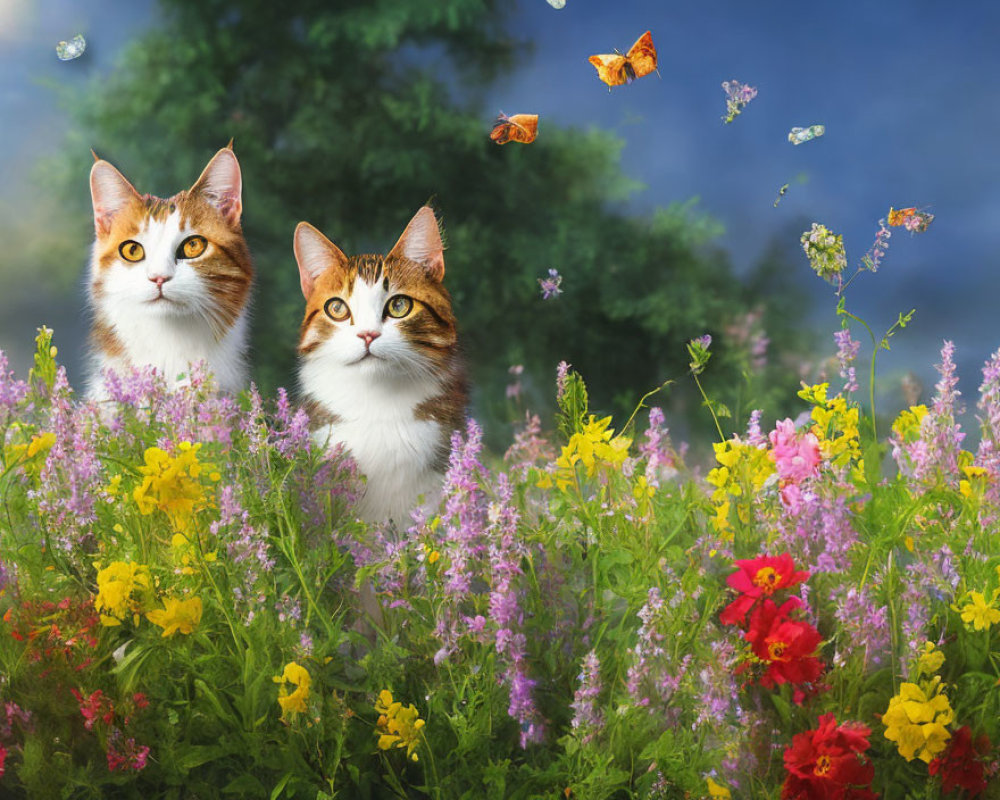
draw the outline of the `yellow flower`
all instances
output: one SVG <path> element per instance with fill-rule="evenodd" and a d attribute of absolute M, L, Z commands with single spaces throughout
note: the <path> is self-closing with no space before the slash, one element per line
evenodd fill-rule
<path fill-rule="evenodd" d="M 961 494 L 966 497 L 970 497 L 975 489 L 980 495 L 988 479 L 988 471 L 982 467 L 969 465 L 960 468 L 967 478 L 960 480 L 959 486 Z"/>
<path fill-rule="evenodd" d="M 55 443 L 57 438 L 55 433 L 50 432 L 33 436 L 27 448 L 27 454 L 28 458 L 32 458 L 36 455 L 42 452 L 47 452 Z"/>
<path fill-rule="evenodd" d="M 918 673 L 924 675 L 930 676 L 935 674 L 941 667 L 946 659 L 944 655 L 939 649 L 938 651 L 933 643 L 929 641 L 925 643 L 923 652 L 919 655 L 917 663 Z"/>
<path fill-rule="evenodd" d="M 710 777 L 706 777 L 707 788 L 710 798 L 719 798 L 723 800 L 729 800 L 731 796 L 730 790 L 726 787 L 719 784 Z"/>
<path fill-rule="evenodd" d="M 143 598 L 134 596 L 148 590 L 152 587 L 147 566 L 131 562 L 114 561 L 107 567 L 98 570 L 97 578 L 98 592 L 94 602 L 95 608 L 100 614 L 100 622 L 106 626 L 120 625 L 130 611 L 136 624 L 138 620 L 138 612 Z"/>
<path fill-rule="evenodd" d="M 306 704 L 310 694 L 311 678 L 307 670 L 296 662 L 290 662 L 285 666 L 281 676 L 276 676 L 271 680 L 280 684 L 278 702 L 282 709 L 282 718 L 295 713 L 304 713 L 308 710 Z M 289 684 L 296 687 L 290 694 L 287 688 Z"/>
<path fill-rule="evenodd" d="M 971 624 L 976 631 L 988 630 L 994 624 L 1000 622 L 1000 611 L 994 605 L 996 598 L 987 603 L 983 594 L 972 590 L 968 596 L 971 601 L 960 609 L 962 620 L 967 624 Z"/>
<path fill-rule="evenodd" d="M 408 758 L 418 762 L 418 756 L 415 750 L 421 739 L 421 730 L 426 722 L 419 718 L 419 711 L 411 704 L 405 709 L 400 702 L 394 700 L 390 691 L 382 689 L 374 707 L 379 716 L 376 727 L 379 738 L 377 743 L 378 749 L 385 750 L 406 748 Z"/>
<path fill-rule="evenodd" d="M 554 472 L 542 476 L 536 485 L 540 488 L 550 488 L 554 482 L 559 491 L 564 491 L 576 481 L 576 465 L 581 464 L 585 467 L 587 477 L 593 477 L 602 464 L 617 469 L 625 461 L 632 439 L 620 435 L 614 436 L 614 430 L 608 427 L 611 421 L 611 416 L 598 420 L 594 415 L 590 415 L 589 420 L 584 426 L 582 431 L 573 434 L 567 444 L 561 448 L 561 455 L 556 459 Z"/>
<path fill-rule="evenodd" d="M 104 490 L 109 496 L 114 497 L 118 495 L 122 479 L 122 474 L 115 474 L 110 480 L 107 486 L 104 487 Z"/>
<path fill-rule="evenodd" d="M 926 405 L 922 405 L 912 406 L 907 410 L 902 411 L 892 425 L 892 430 L 901 441 L 908 442 L 912 442 L 919 436 L 922 421 L 927 414 L 928 410 Z"/>
<path fill-rule="evenodd" d="M 185 600 L 180 600 L 174 597 L 168 597 L 163 600 L 164 609 L 156 609 L 146 613 L 146 618 L 155 625 L 164 628 L 162 637 L 166 638 L 178 632 L 186 635 L 191 634 L 201 620 L 203 608 L 201 598 L 195 597 Z"/>
<path fill-rule="evenodd" d="M 951 733 L 944 727 L 953 721 L 953 712 L 946 696 L 941 692 L 940 678 L 936 677 L 919 685 L 912 683 L 902 683 L 898 695 L 891 698 L 888 708 L 882 717 L 882 723 L 886 726 L 885 737 L 896 744 L 901 755 L 908 761 L 918 758 L 928 763 L 945 749 Z"/>
<path fill-rule="evenodd" d="M 149 515 L 158 509 L 166 513 L 175 529 L 183 533 L 187 532 L 194 513 L 208 505 L 209 499 L 204 486 L 198 481 L 204 466 L 198 462 L 197 453 L 202 445 L 182 441 L 178 446 L 178 454 L 174 457 L 158 447 L 149 447 L 144 454 L 145 463 L 138 471 L 144 476 L 142 482 L 133 492 L 133 497 L 142 515 Z"/>

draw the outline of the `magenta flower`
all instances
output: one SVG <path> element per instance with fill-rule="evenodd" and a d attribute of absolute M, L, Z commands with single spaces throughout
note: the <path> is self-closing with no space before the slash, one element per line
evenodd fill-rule
<path fill-rule="evenodd" d="M 813 433 L 797 434 L 793 420 L 787 419 L 776 423 L 775 430 L 770 433 L 769 440 L 772 446 L 770 457 L 774 460 L 779 477 L 782 481 L 798 484 L 807 478 L 817 475 L 822 458 L 818 440 Z"/>

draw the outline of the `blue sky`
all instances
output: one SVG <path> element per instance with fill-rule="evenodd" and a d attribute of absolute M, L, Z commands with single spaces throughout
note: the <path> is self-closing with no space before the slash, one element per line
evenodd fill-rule
<path fill-rule="evenodd" d="M 509 18 L 511 33 L 532 43 L 532 50 L 513 73 L 502 77 L 484 93 L 484 130 L 496 112 L 541 114 L 540 136 L 550 125 L 609 128 L 624 139 L 623 169 L 645 186 L 628 203 L 634 213 L 697 196 L 702 210 L 724 223 L 726 233 L 721 241 L 738 269 L 748 268 L 775 239 L 794 250 L 799 233 L 816 220 L 843 234 L 850 262 L 860 261 L 890 205 L 927 207 L 937 217 L 926 234 L 895 233 L 880 273 L 862 276 L 848 294 L 849 304 L 879 329 L 890 325 L 897 312 L 917 308 L 914 325 L 897 338 L 881 365 L 890 380 L 911 368 L 930 386 L 941 340 L 956 341 L 966 399 L 973 402 L 981 364 L 1000 344 L 996 305 L 1000 292 L 1000 160 L 997 156 L 1000 6 L 984 1 L 960 4 L 844 2 L 749 3 L 726 0 L 674 3 L 657 0 L 569 0 L 561 11 L 540 0 L 519 0 Z M 65 121 L 45 80 L 75 86 L 95 71 L 108 69 L 120 47 L 155 19 L 155 3 L 149 1 L 0 0 L 0 145 L 0 214 L 16 213 L 17 202 L 33 190 L 31 164 L 59 146 Z M 648 28 L 659 50 L 659 73 L 609 93 L 587 61 L 589 54 L 625 50 Z M 788 280 L 807 286 L 816 302 L 810 311 L 817 327 L 833 331 L 833 292 L 810 274 L 803 255 Z M 720 83 L 731 78 L 752 84 L 760 94 L 733 124 L 723 126 L 724 96 Z M 87 56 L 63 65 L 55 59 L 53 45 L 80 30 L 89 36 Z M 794 148 L 785 138 L 790 127 L 826 124 L 824 138 Z M 779 207 L 772 207 L 779 186 L 792 183 Z M 0 349 L 16 349 L 21 343 L 0 340 Z M 573 265 L 559 265 L 569 281 Z"/>

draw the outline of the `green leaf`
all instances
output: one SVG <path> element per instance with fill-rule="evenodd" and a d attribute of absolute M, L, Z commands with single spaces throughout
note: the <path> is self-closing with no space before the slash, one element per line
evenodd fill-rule
<path fill-rule="evenodd" d="M 276 800 L 281 794 L 291 778 L 294 776 L 294 772 L 287 772 L 281 779 L 272 791 L 270 795 L 270 800 Z"/>

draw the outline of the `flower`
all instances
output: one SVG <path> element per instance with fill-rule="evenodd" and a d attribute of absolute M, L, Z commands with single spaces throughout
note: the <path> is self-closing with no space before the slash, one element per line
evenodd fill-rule
<path fill-rule="evenodd" d="M 542 299 L 545 300 L 558 296 L 563 291 L 560 287 L 563 278 L 556 269 L 548 269 L 549 278 L 538 279 L 542 292 Z"/>
<path fill-rule="evenodd" d="M 94 601 L 95 608 L 100 614 L 100 622 L 106 626 L 119 626 L 128 613 L 132 612 L 134 624 L 138 624 L 139 609 L 141 605 L 141 598 L 135 595 L 150 590 L 151 584 L 148 566 L 130 562 L 115 561 L 105 568 L 99 570 L 97 575 L 98 593 Z"/>
<path fill-rule="evenodd" d="M 310 695 L 311 677 L 305 668 L 293 661 L 285 665 L 282 675 L 271 678 L 274 682 L 280 684 L 278 702 L 282 710 L 282 719 L 286 718 L 288 714 L 305 713 L 307 709 L 306 703 Z M 296 687 L 290 694 L 287 688 L 289 684 Z"/>
<path fill-rule="evenodd" d="M 111 699 L 104 696 L 102 690 L 96 690 L 85 698 L 77 688 L 70 688 L 71 692 L 79 704 L 81 715 L 85 718 L 84 726 L 86 730 L 90 731 L 99 719 L 106 724 L 110 724 L 114 716 L 114 707 Z"/>
<path fill-rule="evenodd" d="M 942 781 L 942 790 L 946 792 L 962 788 L 966 789 L 970 798 L 975 797 L 989 785 L 984 778 L 984 763 L 975 756 L 982 754 L 989 754 L 991 747 L 988 738 L 983 736 L 978 739 L 974 749 L 970 729 L 967 725 L 955 731 L 947 751 L 928 764 L 928 774 L 933 775 L 941 774 Z"/>
<path fill-rule="evenodd" d="M 933 643 L 929 641 L 925 643 L 923 652 L 917 657 L 917 667 L 918 673 L 922 675 L 933 676 L 941 667 L 945 661 L 945 657 L 943 653 L 935 647 Z"/>
<path fill-rule="evenodd" d="M 711 798 L 718 798 L 721 800 L 730 800 L 731 796 L 730 790 L 725 786 L 721 785 L 715 781 L 712 777 L 708 776 L 706 779 L 706 784 L 710 799 Z"/>
<path fill-rule="evenodd" d="M 742 83 L 736 80 L 724 81 L 721 85 L 726 94 L 726 115 L 722 118 L 725 123 L 731 123 L 753 99 L 757 96 L 758 90 L 754 87 Z"/>
<path fill-rule="evenodd" d="M 782 800 L 812 799 L 821 800 L 847 799 L 854 800 L 874 800 L 879 796 L 869 789 L 874 776 L 874 768 L 863 754 L 869 747 L 870 729 L 859 722 L 846 722 L 838 726 L 833 713 L 820 716 L 816 729 L 795 735 L 790 746 L 784 751 L 784 762 L 787 773 L 782 789 Z"/>
<path fill-rule="evenodd" d="M 950 734 L 945 726 L 952 722 L 953 712 L 947 697 L 941 691 L 940 678 L 936 677 L 919 685 L 905 682 L 900 685 L 899 694 L 891 698 L 888 708 L 881 718 L 886 728 L 885 738 L 895 742 L 901 755 L 908 761 L 918 758 L 928 763 L 945 749 Z"/>
<path fill-rule="evenodd" d="M 200 622 L 203 608 L 201 599 L 197 597 L 181 600 L 175 597 L 168 597 L 163 600 L 164 609 L 155 609 L 146 613 L 146 618 L 155 625 L 164 628 L 162 637 L 166 638 L 177 632 L 187 635 L 192 633 L 194 629 Z"/>
<path fill-rule="evenodd" d="M 835 282 L 840 279 L 841 274 L 846 267 L 846 256 L 841 235 L 836 235 L 824 226 L 814 222 L 810 230 L 802 234 L 800 241 L 812 267 L 819 277 L 830 282 Z"/>
<path fill-rule="evenodd" d="M 603 714 L 598 705 L 597 700 L 601 692 L 600 665 L 596 650 L 591 650 L 583 659 L 581 671 L 578 677 L 579 685 L 574 695 L 574 701 L 570 704 L 574 711 L 571 725 L 580 737 L 581 743 L 586 744 L 595 739 L 603 726 Z"/>
<path fill-rule="evenodd" d="M 208 498 L 205 488 L 198 479 L 205 466 L 199 463 L 197 455 L 201 445 L 183 441 L 178 444 L 178 454 L 174 457 L 158 447 L 147 448 L 144 454 L 145 464 L 138 469 L 144 477 L 142 483 L 134 490 L 133 497 L 142 515 L 149 515 L 158 509 L 165 512 L 174 528 L 183 534 L 188 531 L 194 513 L 208 504 Z"/>
<path fill-rule="evenodd" d="M 124 771 L 129 770 L 140 771 L 145 767 L 150 750 L 148 746 L 138 746 L 134 738 L 125 739 L 124 734 L 118 728 L 113 727 L 109 736 L 107 750 L 107 760 L 109 771 L 114 771 L 120 769 Z"/>
<path fill-rule="evenodd" d="M 598 420 L 595 415 L 591 415 L 581 431 L 573 434 L 555 462 L 555 485 L 562 492 L 576 481 L 576 464 L 581 464 L 585 467 L 587 477 L 593 477 L 600 465 L 605 464 L 613 468 L 619 468 L 627 457 L 631 439 L 620 435 L 614 435 L 614 430 L 608 427 L 611 421 L 610 416 Z M 539 488 L 548 488 L 553 485 L 552 475 L 544 474 L 538 484 Z"/>
<path fill-rule="evenodd" d="M 968 596 L 971 602 L 960 608 L 962 620 L 968 625 L 972 625 L 973 629 L 977 631 L 988 630 L 994 624 L 1000 622 L 1000 611 L 995 607 L 996 595 L 988 604 L 981 592 L 971 591 Z"/>
<path fill-rule="evenodd" d="M 375 732 L 379 735 L 377 745 L 380 750 L 399 749 L 405 748 L 408 757 L 414 761 L 419 760 L 415 750 L 421 739 L 421 730 L 426 722 L 419 718 L 419 711 L 411 704 L 405 709 L 400 702 L 394 700 L 390 690 L 382 690 L 374 706 L 375 711 L 379 714 Z"/>
<path fill-rule="evenodd" d="M 785 553 L 778 556 L 764 556 L 750 560 L 738 560 L 734 562 L 739 569 L 727 578 L 727 585 L 739 592 L 740 596 L 725 609 L 720 616 L 720 621 L 724 624 L 739 624 L 743 622 L 746 614 L 758 599 L 772 596 L 776 591 L 791 587 L 808 579 L 809 571 L 796 571 L 791 554 Z"/>
<path fill-rule="evenodd" d="M 767 689 L 776 684 L 789 683 L 795 685 L 814 682 L 823 671 L 823 664 L 815 655 L 822 638 L 817 629 L 807 622 L 789 619 L 787 614 L 801 606 L 801 601 L 794 596 L 779 607 L 768 598 L 751 615 L 749 628 L 745 636 L 757 658 L 766 663 L 767 667 L 759 682 Z"/>

